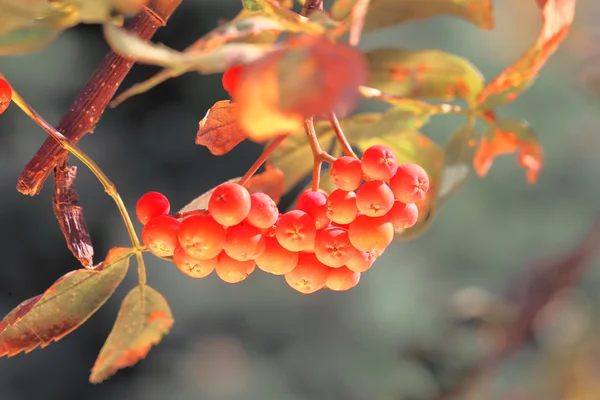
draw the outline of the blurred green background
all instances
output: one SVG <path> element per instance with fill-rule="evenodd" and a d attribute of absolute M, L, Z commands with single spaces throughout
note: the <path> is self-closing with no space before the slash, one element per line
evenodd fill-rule
<path fill-rule="evenodd" d="M 546 152 L 546 165 L 536 186 L 528 186 L 512 155 L 498 158 L 486 179 L 472 178 L 462 191 L 445 203 L 428 232 L 416 240 L 396 244 L 383 255 L 355 289 L 342 293 L 322 292 L 307 297 L 290 289 L 281 278 L 256 273 L 239 285 L 227 285 L 213 275 L 205 280 L 192 280 L 179 273 L 173 265 L 147 256 L 149 282 L 170 301 L 176 322 L 170 334 L 141 363 L 96 386 L 87 383 L 89 371 L 113 323 L 122 298 L 136 282 L 133 270 L 111 300 L 80 329 L 46 349 L 0 361 L 0 400 L 84 398 L 88 399 L 325 400 L 431 400 L 488 347 L 490 339 L 473 324 L 457 324 L 457 317 L 479 312 L 487 297 L 502 294 L 531 261 L 569 250 L 587 229 L 600 203 L 600 118 L 597 99 L 600 69 L 594 65 L 600 58 L 600 2 L 580 1 L 571 35 L 541 73 L 535 85 L 518 100 L 498 111 L 505 117 L 528 120 L 538 134 Z M 223 157 L 215 157 L 194 142 L 198 121 L 215 101 L 227 98 L 218 75 L 202 76 L 190 74 L 170 81 L 105 113 L 95 132 L 80 143 L 117 186 L 130 211 L 140 195 L 153 189 L 167 194 L 175 210 L 222 181 L 242 175 L 262 149 L 254 143 L 245 143 Z M 594 262 L 576 289 L 566 293 L 538 318 L 535 338 L 457 399 L 493 400 L 600 400 L 600 294 L 600 261 Z M 44 291 L 56 278 L 80 266 L 67 250 L 52 210 L 50 181 L 38 197 L 26 198 L 14 190 L 18 175 L 45 138 L 45 133 L 13 106 L 0 118 L 0 311 L 3 316 L 21 301 Z M 437 48 L 469 58 L 491 80 L 520 55 L 535 38 L 542 23 L 534 0 L 495 0 L 496 29 L 486 32 L 458 19 L 436 18 L 366 35 L 361 47 L 400 46 L 410 49 Z M 31 55 L 0 57 L 0 69 L 15 87 L 47 120 L 56 124 L 107 51 L 99 26 L 80 26 L 65 33 L 48 49 Z M 238 0 L 184 0 L 167 27 L 160 30 L 153 40 L 180 50 L 241 9 Z M 90 172 L 80 166 L 77 185 L 99 261 L 110 247 L 129 243 L 117 209 Z M 454 118 L 437 117 L 424 132 L 441 141 L 461 123 Z M 152 75 L 157 68 L 136 65 L 122 87 L 127 87 Z"/>

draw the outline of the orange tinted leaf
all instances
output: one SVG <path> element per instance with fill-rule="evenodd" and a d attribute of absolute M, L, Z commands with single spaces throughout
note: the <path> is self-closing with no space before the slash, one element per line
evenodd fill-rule
<path fill-rule="evenodd" d="M 213 155 L 221 155 L 225 154 L 246 139 L 246 135 L 237 122 L 237 116 L 235 112 L 237 104 L 226 100 L 220 101 L 210 108 L 203 119 L 199 123 L 199 128 L 196 138 L 196 144 L 206 146 Z"/>
<path fill-rule="evenodd" d="M 358 100 L 358 87 L 366 83 L 367 75 L 366 63 L 362 54 L 347 45 L 333 42 L 323 37 L 304 37 L 287 42 L 286 48 L 274 51 L 247 66 L 239 81 L 236 92 L 236 99 L 240 104 L 239 120 L 242 127 L 253 140 L 263 141 L 288 131 L 295 130 L 301 127 L 305 117 L 324 114 L 333 111 L 343 116 L 354 108 Z"/>
<path fill-rule="evenodd" d="M 247 183 L 246 187 L 250 193 L 263 192 L 270 196 L 276 204 L 278 204 L 283 193 L 284 180 L 284 176 L 283 172 L 271 164 L 267 164 L 265 167 L 265 171 L 259 174 L 255 174 Z"/>
<path fill-rule="evenodd" d="M 454 55 L 437 50 L 429 50 L 411 51 L 392 48 L 383 48 L 370 51 L 366 53 L 370 71 L 370 81 L 369 85 L 390 95 L 440 99 L 444 100 L 463 99 L 473 103 L 483 88 L 484 78 L 478 69 L 465 59 Z"/>
<path fill-rule="evenodd" d="M 479 134 L 475 127 L 470 125 L 465 125 L 460 127 L 450 135 L 444 147 L 444 165 L 440 182 L 438 197 L 443 200 L 457 191 L 465 182 L 470 174 L 474 157 L 479 141 Z"/>
<path fill-rule="evenodd" d="M 79 327 L 107 301 L 126 275 L 129 265 L 129 259 L 134 253 L 133 249 L 119 247 L 111 249 L 108 253 L 105 261 L 97 266 L 95 270 L 81 269 L 73 271 L 60 278 L 42 294 L 23 302 L 9 313 L 0 323 L 0 356 L 12 356 L 21 352 L 30 352 L 39 346 L 43 348 L 53 341 L 57 341 Z"/>
<path fill-rule="evenodd" d="M 567 35 L 573 20 L 575 11 L 575 0 L 537 0 L 541 9 L 543 18 L 543 24 L 540 34 L 534 43 L 520 58 L 497 77 L 483 90 L 478 99 L 479 109 L 489 109 L 512 101 L 529 88 L 537 76 L 540 70 Z"/>
<path fill-rule="evenodd" d="M 430 0 L 426 1 L 420 0 L 371 0 L 369 6 L 363 29 L 369 31 L 410 21 L 414 21 L 442 15 L 451 15 L 471 22 L 483 29 L 489 29 L 493 28 L 492 0 Z M 332 16 L 337 20 L 342 20 L 348 18 L 358 0 L 336 0 L 331 9 Z"/>
<path fill-rule="evenodd" d="M 90 375 L 90 382 L 99 383 L 120 369 L 131 366 L 146 357 L 152 346 L 158 344 L 164 335 L 168 333 L 173 324 L 173 318 L 169 305 L 163 296 L 154 289 L 148 286 L 141 287 L 137 286 L 130 291 L 123 301 L 113 328 L 100 352 Z"/>
<path fill-rule="evenodd" d="M 481 178 L 487 174 L 493 163 L 494 158 L 501 155 L 517 152 L 517 161 L 520 166 L 526 170 L 526 178 L 529 184 L 535 183 L 543 166 L 543 151 L 539 142 L 534 132 L 526 122 L 506 119 L 499 119 L 493 124 L 482 138 L 474 158 L 473 163 L 476 172 Z"/>

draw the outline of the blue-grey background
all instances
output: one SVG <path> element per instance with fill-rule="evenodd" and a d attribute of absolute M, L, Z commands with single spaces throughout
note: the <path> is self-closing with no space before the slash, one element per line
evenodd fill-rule
<path fill-rule="evenodd" d="M 465 188 L 445 204 L 428 232 L 416 240 L 395 245 L 388 250 L 354 290 L 344 293 L 323 292 L 307 297 L 292 291 L 281 279 L 257 273 L 240 285 L 227 285 L 213 276 L 200 281 L 185 277 L 169 264 L 147 256 L 149 283 L 169 299 L 176 322 L 170 334 L 140 363 L 95 386 L 87 383 L 89 372 L 114 320 L 123 295 L 136 283 L 134 268 L 112 299 L 76 332 L 42 350 L 0 361 L 0 400 L 87 398 L 147 400 L 178 399 L 234 400 L 374 399 L 429 400 L 461 367 L 476 358 L 482 344 L 471 327 L 453 328 L 450 318 L 480 304 L 482 293 L 500 294 L 529 261 L 569 249 L 586 230 L 600 203 L 600 118 L 594 83 L 600 82 L 600 69 L 585 61 L 600 54 L 600 3 L 589 0 L 579 2 L 576 24 L 564 47 L 552 58 L 531 90 L 500 112 L 502 116 L 527 119 L 538 134 L 546 152 L 546 165 L 536 186 L 528 186 L 512 155 L 498 159 L 486 179 L 472 178 Z M 222 181 L 242 174 L 260 152 L 260 146 L 248 142 L 219 158 L 193 143 L 198 121 L 215 101 L 227 98 L 218 76 L 187 75 L 170 81 L 107 112 L 93 133 L 80 142 L 116 185 L 130 211 L 144 191 L 157 190 L 169 195 L 174 210 Z M 564 298 L 563 308 L 551 309 L 540 319 L 538 340 L 506 361 L 460 399 L 538 399 L 591 400 L 600 398 L 598 337 L 600 317 L 600 262 L 593 264 L 576 290 Z M 67 249 L 52 211 L 50 181 L 38 197 L 24 197 L 15 190 L 17 176 L 45 138 L 45 133 L 13 106 L 0 119 L 0 314 L 6 314 L 21 301 L 44 291 L 57 278 L 79 266 Z M 486 32 L 455 18 L 436 18 L 366 35 L 362 47 L 399 46 L 411 49 L 437 48 L 469 58 L 491 80 L 523 52 L 536 36 L 541 23 L 534 0 L 495 0 L 497 29 Z M 65 33 L 48 49 L 31 55 L 0 57 L 0 70 L 27 101 L 52 123 L 56 124 L 108 50 L 98 26 L 80 26 Z M 185 0 L 166 27 L 153 39 L 180 50 L 239 10 L 239 1 Z M 117 209 L 90 172 L 80 166 L 78 188 L 99 261 L 111 246 L 129 243 Z M 425 131 L 441 141 L 457 127 L 456 120 L 439 117 Z M 457 344 L 436 355 L 434 372 L 418 359 L 423 349 L 435 349 L 452 340 Z M 123 87 L 148 78 L 157 69 L 136 65 Z"/>

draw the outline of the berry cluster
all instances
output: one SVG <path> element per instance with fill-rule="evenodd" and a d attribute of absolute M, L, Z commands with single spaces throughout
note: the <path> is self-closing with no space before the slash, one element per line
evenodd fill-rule
<path fill-rule="evenodd" d="M 336 291 L 344 291 L 356 286 L 362 273 L 368 270 L 392 241 L 395 229 L 408 229 L 418 221 L 418 210 L 415 204 L 423 198 L 430 185 L 426 172 L 416 164 L 399 164 L 394 154 L 388 147 L 377 145 L 366 150 L 361 160 L 346 156 L 338 158 L 331 166 L 330 175 L 337 189 L 328 194 L 324 191 L 306 190 L 299 196 L 296 209 L 280 214 L 274 201 L 265 193 L 249 193 L 244 186 L 234 183 L 223 183 L 214 190 L 210 198 L 207 210 L 194 212 L 179 219 L 169 215 L 170 206 L 167 198 L 158 192 L 147 193 L 137 203 L 136 215 L 144 226 L 142 233 L 143 244 L 154 254 L 160 257 L 171 257 L 178 269 L 188 276 L 199 278 L 208 276 L 213 270 L 224 282 L 235 283 L 245 280 L 257 267 L 265 272 L 276 275 L 283 275 L 289 286 L 302 293 L 309 294 L 326 287 Z"/>

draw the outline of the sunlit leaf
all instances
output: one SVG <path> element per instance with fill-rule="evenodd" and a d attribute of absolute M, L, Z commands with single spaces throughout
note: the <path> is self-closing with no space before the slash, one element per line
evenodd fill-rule
<path fill-rule="evenodd" d="M 252 12 L 261 11 L 268 9 L 268 3 L 264 0 L 242 0 L 242 4 L 244 9 Z M 293 7 L 294 0 L 274 0 L 274 2 L 279 4 L 280 6 L 285 8 L 289 8 Z"/>
<path fill-rule="evenodd" d="M 493 80 L 489 84 L 478 97 L 479 109 L 490 109 L 512 101 L 531 86 L 542 67 L 556 50 L 561 42 L 566 38 L 573 20 L 575 12 L 576 0 L 537 0 L 541 9 L 543 18 L 543 24 L 540 34 L 534 43 L 519 59 Z"/>
<path fill-rule="evenodd" d="M 366 56 L 369 63 L 370 73 L 370 81 L 369 85 L 390 95 L 440 99 L 444 100 L 463 99 L 472 104 L 483 89 L 484 78 L 478 69 L 465 59 L 454 55 L 437 50 L 428 50 L 412 51 L 393 48 L 382 48 L 367 52 Z"/>
<path fill-rule="evenodd" d="M 375 0 L 371 0 L 364 24 L 364 31 L 369 31 L 410 21 L 415 21 L 442 15 L 455 16 L 473 23 L 483 29 L 489 29 L 493 28 L 492 0 Z M 348 18 L 358 0 L 335 0 L 331 10 L 332 16 L 338 20 L 343 20 Z"/>
<path fill-rule="evenodd" d="M 246 139 L 246 135 L 237 122 L 237 116 L 234 110 L 238 105 L 229 101 L 219 101 L 209 109 L 205 116 L 199 123 L 199 128 L 196 138 L 196 144 L 206 146 L 213 155 L 222 155 L 227 153 L 241 142 Z"/>
<path fill-rule="evenodd" d="M 463 111 L 461 107 L 450 104 L 433 104 L 408 97 L 403 97 L 391 95 L 383 92 L 377 89 L 365 86 L 362 86 L 358 88 L 362 96 L 369 99 L 373 99 L 391 104 L 403 109 L 410 110 L 412 115 L 430 115 L 456 113 L 460 113 Z"/>
<path fill-rule="evenodd" d="M 99 354 L 90 376 L 90 382 L 99 383 L 120 369 L 131 366 L 146 357 L 152 346 L 156 345 L 161 341 L 162 337 L 168 333 L 173 324 L 173 318 L 169 305 L 163 296 L 154 289 L 148 286 L 141 287 L 137 286 L 129 292 L 122 303 L 114 326 Z"/>
<path fill-rule="evenodd" d="M 451 195 L 463 185 L 471 172 L 474 157 L 479 141 L 479 133 L 471 123 L 460 127 L 450 135 L 444 146 L 444 165 L 439 186 L 438 198 L 443 199 Z"/>
<path fill-rule="evenodd" d="M 50 27 L 43 24 L 35 24 L 29 27 L 16 29 L 6 33 L 0 33 L 0 55 L 19 54 L 42 50 L 55 41 L 58 36 L 62 33 L 62 29 Z"/>
<path fill-rule="evenodd" d="M 95 270 L 81 269 L 70 272 L 59 279 L 41 295 L 25 301 L 10 312 L 0 323 L 0 356 L 12 356 L 21 352 L 27 353 L 38 347 L 45 347 L 53 341 L 57 341 L 79 327 L 107 301 L 126 275 L 129 265 L 129 259 L 134 253 L 133 249 L 127 248 L 113 248 L 108 253 L 104 262 L 97 266 Z"/>
<path fill-rule="evenodd" d="M 356 145 L 362 151 L 375 144 L 382 144 L 390 147 L 397 156 L 399 163 L 415 163 L 421 165 L 428 173 L 430 180 L 430 187 L 426 195 L 417 205 L 419 212 L 419 218 L 417 224 L 412 228 L 402 231 L 396 231 L 396 237 L 401 240 L 406 240 L 414 238 L 425 232 L 431 223 L 437 211 L 438 205 L 438 191 L 444 160 L 444 150 L 428 138 L 419 132 L 414 130 L 408 130 L 396 133 L 392 132 L 384 137 L 367 139 L 359 141 Z"/>
<path fill-rule="evenodd" d="M 474 169 L 481 178 L 486 175 L 491 167 L 494 159 L 498 156 L 517 152 L 517 163 L 526 170 L 526 176 L 527 182 L 531 184 L 535 183 L 543 166 L 543 151 L 539 142 L 535 134 L 527 122 L 507 119 L 500 119 L 491 125 L 482 138 L 473 161 Z"/>

